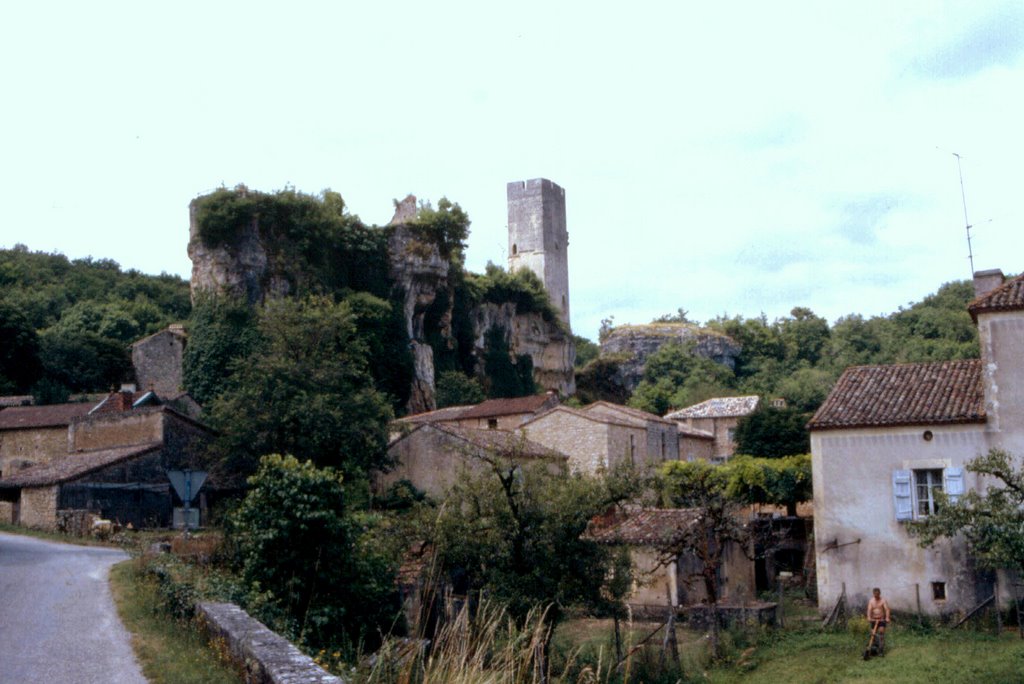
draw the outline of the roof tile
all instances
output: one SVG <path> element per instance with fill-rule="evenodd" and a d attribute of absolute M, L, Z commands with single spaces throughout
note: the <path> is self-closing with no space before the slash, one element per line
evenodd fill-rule
<path fill-rule="evenodd" d="M 666 419 L 677 420 L 691 418 L 717 418 L 745 416 L 756 410 L 759 402 L 759 396 L 755 395 L 712 398 L 700 403 L 670 413 L 665 416 Z"/>
<path fill-rule="evenodd" d="M 74 418 L 87 414 L 92 407 L 90 403 L 66 403 L 40 406 L 24 406 L 10 407 L 0 410 L 0 430 L 25 429 L 68 426 Z"/>
<path fill-rule="evenodd" d="M 148 453 L 161 448 L 162 444 L 158 442 L 150 444 L 106 449 L 87 452 L 73 452 L 55 459 L 50 462 L 29 467 L 6 477 L 0 478 L 0 489 L 16 489 L 27 487 L 47 486 L 75 480 L 92 472 Z"/>
<path fill-rule="evenodd" d="M 662 546 L 675 542 L 682 531 L 690 526 L 699 513 L 696 509 L 642 509 L 629 511 L 609 519 L 595 518 L 592 522 L 586 536 L 599 543 Z"/>
<path fill-rule="evenodd" d="M 996 311 L 1007 311 L 1024 309 L 1024 273 L 1005 282 L 1000 286 L 985 294 L 972 300 L 968 305 L 968 310 L 976 321 L 978 313 Z"/>
<path fill-rule="evenodd" d="M 459 415 L 459 419 L 487 418 L 524 413 L 537 413 L 558 403 L 557 395 L 550 394 L 539 394 L 525 397 L 490 399 L 471 407 Z"/>
<path fill-rule="evenodd" d="M 985 421 L 984 398 L 981 360 L 971 359 L 944 362 L 851 367 L 844 372 L 829 395 L 807 425 L 812 429 L 830 429 L 862 427 L 931 424 L 979 423 Z"/>

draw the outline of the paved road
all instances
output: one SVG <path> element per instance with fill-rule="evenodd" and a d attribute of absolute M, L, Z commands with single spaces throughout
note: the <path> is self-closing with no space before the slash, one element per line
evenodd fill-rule
<path fill-rule="evenodd" d="M 74 546 L 0 533 L 0 684 L 146 684 L 130 646 L 128 634 L 118 618 L 108 585 L 109 566 L 127 558 L 123 552 L 109 548 Z"/>

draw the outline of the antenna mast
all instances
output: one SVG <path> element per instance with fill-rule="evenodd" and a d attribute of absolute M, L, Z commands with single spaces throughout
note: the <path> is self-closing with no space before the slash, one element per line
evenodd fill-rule
<path fill-rule="evenodd" d="M 964 214 L 965 224 L 969 254 L 968 256 L 971 270 L 971 278 L 974 278 L 973 252 L 972 248 L 970 231 L 972 226 L 969 222 L 968 218 L 964 188 L 960 154 L 953 152 L 952 154 L 956 157 L 957 161 L 962 200 Z"/>

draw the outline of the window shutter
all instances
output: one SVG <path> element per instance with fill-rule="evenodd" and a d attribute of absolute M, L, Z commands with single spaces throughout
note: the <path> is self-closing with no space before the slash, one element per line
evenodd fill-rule
<path fill-rule="evenodd" d="M 964 487 L 963 468 L 951 468 L 944 470 L 944 489 L 951 503 L 956 503 L 964 492 Z"/>
<path fill-rule="evenodd" d="M 895 519 L 899 521 L 913 520 L 912 484 L 912 474 L 910 470 L 895 470 L 893 473 L 893 491 L 895 507 Z"/>

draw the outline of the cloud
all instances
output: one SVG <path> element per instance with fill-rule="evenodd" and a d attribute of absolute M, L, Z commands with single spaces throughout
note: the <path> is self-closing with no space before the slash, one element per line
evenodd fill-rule
<path fill-rule="evenodd" d="M 995 66 L 1013 66 L 1024 51 L 1024 7 L 1016 3 L 1010 3 L 984 17 L 966 30 L 911 60 L 910 70 L 923 77 L 939 79 L 958 79 L 973 75 Z"/>
<path fill-rule="evenodd" d="M 884 194 L 877 194 L 855 199 L 842 203 L 838 208 L 838 218 L 834 230 L 851 243 L 862 245 L 873 245 L 877 243 L 877 230 L 882 226 L 883 220 L 892 210 L 900 205 L 900 199 L 894 195 Z"/>

